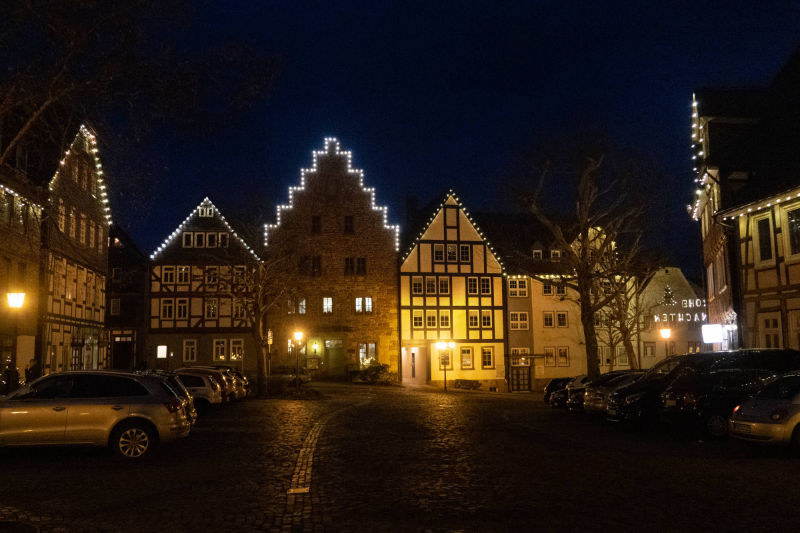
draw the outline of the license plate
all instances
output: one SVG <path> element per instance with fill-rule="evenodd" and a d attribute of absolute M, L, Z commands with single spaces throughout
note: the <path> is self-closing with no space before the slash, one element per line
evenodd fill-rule
<path fill-rule="evenodd" d="M 672 407 L 676 406 L 676 400 L 672 399 L 667 399 L 665 402 L 665 406 L 668 407 Z"/>
<path fill-rule="evenodd" d="M 750 433 L 751 431 L 751 427 L 747 424 L 734 423 L 734 431 L 742 433 Z"/>
<path fill-rule="evenodd" d="M 608 415 L 616 415 L 617 412 L 616 409 L 608 409 L 607 412 Z"/>

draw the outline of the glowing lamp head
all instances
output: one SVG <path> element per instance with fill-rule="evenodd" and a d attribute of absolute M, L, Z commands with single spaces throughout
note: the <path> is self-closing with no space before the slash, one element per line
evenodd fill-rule
<path fill-rule="evenodd" d="M 669 328 L 663 328 L 665 329 L 660 329 L 660 332 L 661 338 L 665 339 L 669 339 L 671 336 L 671 329 Z"/>
<path fill-rule="evenodd" d="M 303 332 L 301 331 L 295 331 L 293 335 L 295 340 L 298 342 L 299 342 L 302 340 L 303 336 Z"/>
<path fill-rule="evenodd" d="M 316 341 L 312 346 L 312 348 L 314 351 L 315 352 L 319 349 L 319 345 Z"/>
<path fill-rule="evenodd" d="M 448 341 L 448 346 L 451 350 L 452 349 L 455 347 L 455 342 L 451 341 L 449 343 Z"/>
<path fill-rule="evenodd" d="M 23 307 L 25 296 L 24 292 L 17 293 L 13 293 L 9 292 L 7 296 L 9 307 L 18 309 Z"/>
<path fill-rule="evenodd" d="M 440 342 L 436 343 L 437 350 L 443 350 L 447 348 L 447 344 L 444 342 Z"/>

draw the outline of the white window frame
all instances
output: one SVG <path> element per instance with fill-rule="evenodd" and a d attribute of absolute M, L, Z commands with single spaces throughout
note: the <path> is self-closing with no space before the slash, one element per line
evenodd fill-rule
<path fill-rule="evenodd" d="M 569 326 L 568 313 L 567 311 L 557 311 L 556 314 L 556 327 L 561 328 L 568 328 Z M 562 326 L 560 322 L 563 316 L 564 322 Z"/>
<path fill-rule="evenodd" d="M 191 273 L 191 267 L 186 265 L 179 265 L 176 269 L 177 274 L 176 275 L 176 279 L 178 284 L 184 285 L 190 283 Z"/>
<path fill-rule="evenodd" d="M 460 353 L 460 368 L 463 370 L 474 370 L 474 352 L 472 346 L 461 346 L 459 351 Z M 469 363 L 465 365 L 465 355 L 467 355 Z"/>
<path fill-rule="evenodd" d="M 219 304 L 217 298 L 206 298 L 204 302 L 204 319 L 214 320 L 218 318 L 219 310 Z M 211 309 L 213 312 L 209 312 Z"/>
<path fill-rule="evenodd" d="M 542 259 L 543 257 L 543 253 L 541 249 L 534 249 L 532 253 L 533 260 L 534 259 Z"/>
<path fill-rule="evenodd" d="M 457 263 L 459 260 L 459 252 L 457 244 L 447 244 L 446 249 L 446 261 L 449 263 Z M 452 255 L 450 254 L 452 250 Z"/>
<path fill-rule="evenodd" d="M 543 311 L 543 328 L 551 328 L 555 327 L 555 313 L 552 311 Z"/>
<path fill-rule="evenodd" d="M 160 318 L 164 320 L 170 320 L 174 319 L 174 305 L 175 303 L 173 298 L 163 298 L 160 302 Z"/>
<path fill-rule="evenodd" d="M 358 313 L 363 313 L 363 298 L 361 297 L 356 297 L 355 300 L 355 312 Z"/>
<path fill-rule="evenodd" d="M 509 328 L 512 330 L 527 330 L 529 327 L 529 321 L 528 312 L 509 312 L 509 322 L 510 320 Z"/>
<path fill-rule="evenodd" d="M 424 315 L 423 310 L 419 309 L 413 309 L 412 312 L 412 329 L 422 329 L 424 326 Z"/>
<path fill-rule="evenodd" d="M 468 311 L 468 328 L 472 329 L 476 329 L 480 328 L 480 315 L 479 310 L 472 309 Z"/>
<path fill-rule="evenodd" d="M 521 278 L 516 279 L 509 279 L 509 297 L 528 297 L 528 288 L 527 279 Z"/>
<path fill-rule="evenodd" d="M 450 295 L 450 278 L 445 276 L 440 276 L 438 279 L 438 294 L 443 295 Z"/>
<path fill-rule="evenodd" d="M 175 283 L 175 276 L 176 266 L 168 266 L 164 265 L 166 266 L 162 266 L 162 272 L 161 270 L 162 278 L 162 283 L 173 284 Z"/>
<path fill-rule="evenodd" d="M 437 278 L 434 276 L 425 276 L 425 295 L 433 295 L 437 294 L 438 284 Z"/>
<path fill-rule="evenodd" d="M 479 287 L 481 296 L 490 296 L 492 293 L 492 277 L 481 277 Z"/>
<path fill-rule="evenodd" d="M 775 263 L 775 259 L 777 252 L 774 241 L 775 229 L 773 224 L 771 211 L 767 211 L 767 214 L 755 216 L 752 219 L 752 231 L 754 262 L 757 265 L 770 265 Z M 769 229 L 769 233 L 771 256 L 769 259 L 762 259 L 760 249 L 761 245 L 760 238 L 760 234 L 758 230 L 758 223 L 763 220 L 767 220 Z"/>
<path fill-rule="evenodd" d="M 228 361 L 228 339 L 213 339 L 212 344 L 212 357 L 214 362 L 221 361 Z"/>
<path fill-rule="evenodd" d="M 557 366 L 562 367 L 570 367 L 570 363 L 569 346 L 559 346 L 556 352 L 556 356 Z M 564 354 L 564 358 L 562 361 L 562 353 Z"/>
<path fill-rule="evenodd" d="M 481 367 L 484 369 L 490 369 L 495 367 L 494 347 L 489 346 L 481 346 Z M 486 359 L 487 353 L 489 358 L 489 365 L 486 364 Z"/>
<path fill-rule="evenodd" d="M 323 297 L 322 308 L 323 315 L 324 314 L 332 314 L 333 312 L 333 301 L 332 297 Z"/>
<path fill-rule="evenodd" d="M 372 313 L 373 311 L 373 301 L 372 297 L 364 297 L 364 313 Z"/>
<path fill-rule="evenodd" d="M 441 309 L 439 312 L 439 328 L 445 329 L 450 327 L 450 310 Z"/>
<path fill-rule="evenodd" d="M 184 339 L 182 345 L 182 358 L 183 362 L 197 362 L 197 339 Z"/>
<path fill-rule="evenodd" d="M 550 259 L 554 262 L 560 262 L 562 256 L 561 254 L 561 250 L 555 249 L 551 250 Z"/>
<path fill-rule="evenodd" d="M 185 248 L 193 248 L 194 246 L 194 237 L 193 232 L 183 232 L 182 237 L 182 247 Z"/>
<path fill-rule="evenodd" d="M 481 309 L 481 328 L 487 329 L 492 327 L 493 321 L 493 314 L 491 309 Z"/>
<path fill-rule="evenodd" d="M 230 361 L 242 361 L 244 354 L 244 340 L 241 338 L 234 338 L 230 340 Z"/>
<path fill-rule="evenodd" d="M 445 251 L 444 244 L 433 244 L 433 259 L 434 263 L 445 263 Z"/>
<path fill-rule="evenodd" d="M 438 314 L 436 310 L 426 310 L 426 320 L 425 324 L 428 329 L 438 329 Z"/>
<path fill-rule="evenodd" d="M 183 320 L 188 319 L 189 311 L 189 298 L 176 298 L 175 311 L 175 318 L 179 320 Z M 181 309 L 183 309 L 184 313 L 180 313 Z"/>
<path fill-rule="evenodd" d="M 425 287 L 424 280 L 423 276 L 412 276 L 411 279 L 411 287 L 410 287 L 412 295 L 423 295 Z M 419 288 L 419 290 L 416 290 L 417 285 Z"/>
<path fill-rule="evenodd" d="M 542 294 L 548 296 L 553 295 L 553 285 L 549 283 L 546 283 L 542 285 Z"/>
<path fill-rule="evenodd" d="M 467 295 L 479 295 L 479 286 L 478 277 L 472 276 L 467 278 Z"/>

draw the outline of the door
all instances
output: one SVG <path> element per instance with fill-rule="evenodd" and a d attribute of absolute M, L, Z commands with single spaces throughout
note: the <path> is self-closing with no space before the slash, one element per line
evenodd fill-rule
<path fill-rule="evenodd" d="M 513 366 L 511 369 L 511 387 L 512 391 L 530 391 L 530 366 Z"/>
<path fill-rule="evenodd" d="M 49 444 L 60 443 L 64 441 L 69 396 L 73 381 L 72 376 L 55 376 L 42 379 L 21 389 L 12 397 L 0 402 L 0 442 L 11 445 L 20 444 Z"/>
<path fill-rule="evenodd" d="M 425 354 L 425 349 L 420 347 L 405 347 L 402 352 L 403 376 L 403 383 L 411 385 L 423 385 L 427 383 L 428 375 L 427 364 Z"/>
<path fill-rule="evenodd" d="M 112 355 L 113 359 L 112 368 L 117 369 L 125 369 L 129 370 L 133 368 L 133 342 L 129 340 L 121 341 L 117 341 L 115 340 L 112 347 Z"/>
<path fill-rule="evenodd" d="M 106 442 L 111 428 L 129 412 L 132 395 L 148 396 L 147 390 L 137 382 L 127 377 L 98 374 L 81 374 L 76 376 L 67 413 L 67 421 L 64 441 L 71 443 L 93 443 L 100 444 Z"/>

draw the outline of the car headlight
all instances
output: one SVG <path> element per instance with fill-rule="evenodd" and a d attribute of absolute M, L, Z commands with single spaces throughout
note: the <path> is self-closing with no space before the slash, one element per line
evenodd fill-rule
<path fill-rule="evenodd" d="M 637 402 L 644 397 L 646 393 L 644 392 L 640 392 L 638 393 L 632 394 L 626 397 L 625 400 L 625 404 L 632 404 Z"/>

